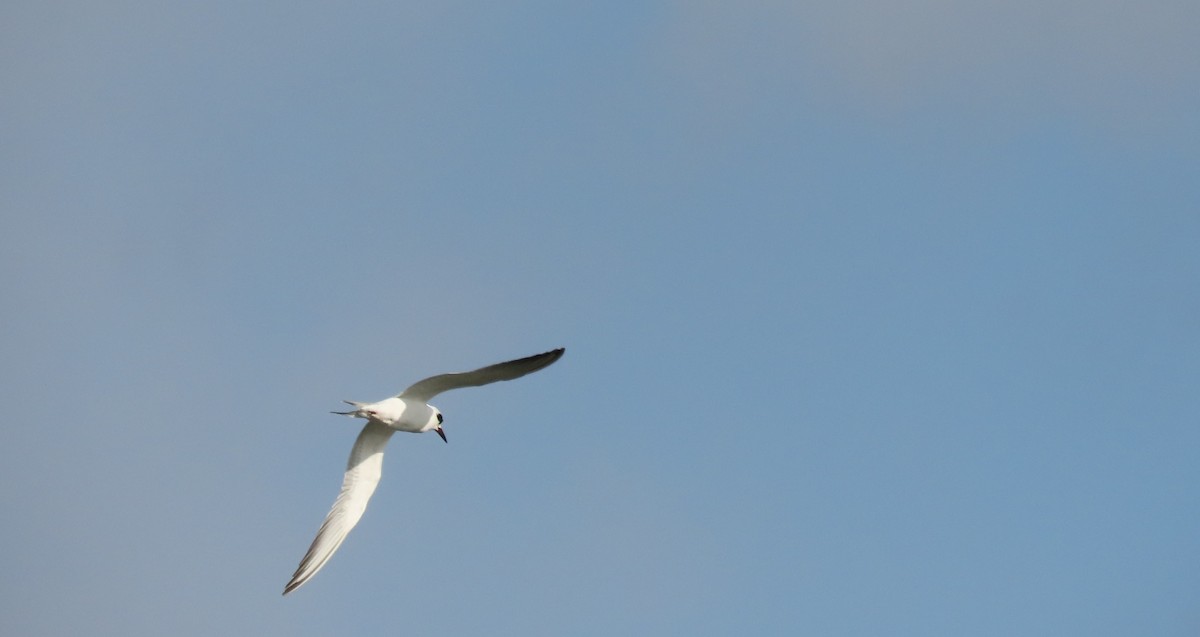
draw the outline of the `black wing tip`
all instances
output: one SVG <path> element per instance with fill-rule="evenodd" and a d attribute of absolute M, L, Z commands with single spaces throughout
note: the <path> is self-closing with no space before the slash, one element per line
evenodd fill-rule
<path fill-rule="evenodd" d="M 294 577 L 285 587 L 282 593 L 283 596 L 286 596 L 300 587 L 307 581 L 307 578 L 303 580 L 297 581 Z"/>
<path fill-rule="evenodd" d="M 491 368 L 496 368 L 510 366 L 514 365 L 520 367 L 521 371 L 513 378 L 522 376 L 545 368 L 556 362 L 565 352 L 564 346 L 541 353 L 531 355 L 496 364 Z"/>
<path fill-rule="evenodd" d="M 555 362 L 565 354 L 565 347 L 560 347 L 549 351 L 529 357 L 529 359 L 543 361 L 545 366 L 547 366 Z"/>
<path fill-rule="evenodd" d="M 533 362 L 544 363 L 544 365 L 548 365 L 558 360 L 565 352 L 565 347 L 561 347 L 541 353 L 530 355 L 522 358 L 509 361 L 506 363 L 499 363 L 497 365 L 511 363 L 524 363 Z"/>

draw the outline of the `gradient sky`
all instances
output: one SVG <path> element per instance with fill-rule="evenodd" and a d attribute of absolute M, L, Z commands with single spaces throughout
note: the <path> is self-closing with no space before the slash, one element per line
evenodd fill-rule
<path fill-rule="evenodd" d="M 0 633 L 7 635 L 946 635 L 1197 635 L 1200 624 L 1200 56 L 1200 5 L 1194 1 L 858 2 L 159 3 L 6 2 L 0 10 L 0 388 L 6 415 L 0 446 L 0 502 L 7 513 L 0 559 Z M 372 507 L 329 566 L 293 596 L 279 595 L 335 496 L 357 424 L 327 413 L 343 399 L 378 400 L 431 373 L 461 370 L 563 346 L 568 353 L 557 365 L 520 381 L 439 396 L 450 445 L 433 436 L 394 436 Z"/>

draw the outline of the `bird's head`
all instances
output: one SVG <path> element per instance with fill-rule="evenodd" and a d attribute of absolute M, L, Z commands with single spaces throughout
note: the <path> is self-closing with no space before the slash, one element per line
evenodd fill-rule
<path fill-rule="evenodd" d="M 444 419 L 442 414 L 438 409 L 430 406 L 432 413 L 428 422 L 423 430 L 427 431 L 431 429 L 437 433 L 442 438 L 444 442 L 448 442 L 442 426 Z"/>

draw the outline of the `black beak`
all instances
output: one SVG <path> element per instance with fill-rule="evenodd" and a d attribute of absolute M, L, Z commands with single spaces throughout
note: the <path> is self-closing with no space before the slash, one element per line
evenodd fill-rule
<path fill-rule="evenodd" d="M 438 435 L 442 438 L 444 442 L 448 443 L 448 441 L 444 432 L 443 428 L 439 426 L 435 430 Z"/>

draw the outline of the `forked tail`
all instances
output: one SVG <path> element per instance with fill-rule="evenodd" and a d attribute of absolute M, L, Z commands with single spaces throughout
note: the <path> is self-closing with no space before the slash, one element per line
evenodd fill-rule
<path fill-rule="evenodd" d="M 352 406 L 356 408 L 352 411 L 348 411 L 342 412 L 332 411 L 333 414 L 351 416 L 356 416 L 359 412 L 364 404 L 359 402 L 345 400 L 341 401 Z"/>

